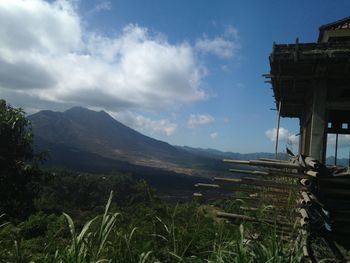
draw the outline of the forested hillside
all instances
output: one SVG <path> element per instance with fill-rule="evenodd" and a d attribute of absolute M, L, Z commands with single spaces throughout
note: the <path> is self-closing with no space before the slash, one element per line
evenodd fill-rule
<path fill-rule="evenodd" d="M 23 111 L 12 107 L 0 101 L 1 141 L 6 147 L 1 150 L 1 179 L 2 185 L 0 223 L 0 262 L 58 262 L 62 263 L 105 262 L 299 262 L 301 258 L 301 245 L 297 239 L 295 243 L 285 242 L 277 236 L 275 227 L 260 225 L 258 237 L 253 233 L 252 223 L 233 224 L 217 219 L 214 215 L 217 210 L 236 211 L 242 204 L 242 200 L 235 201 L 225 200 L 217 201 L 215 207 L 195 201 L 180 203 L 168 203 L 159 199 L 156 192 L 150 188 L 145 181 L 137 179 L 131 174 L 116 172 L 109 174 L 92 174 L 62 170 L 40 170 L 38 165 L 44 156 L 32 153 L 33 138 L 29 122 L 25 119 Z M 271 216 L 271 211 L 264 209 L 256 212 L 262 218 Z"/>

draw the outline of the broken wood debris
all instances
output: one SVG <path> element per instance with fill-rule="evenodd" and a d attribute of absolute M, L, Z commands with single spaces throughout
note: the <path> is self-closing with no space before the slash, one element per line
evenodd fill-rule
<path fill-rule="evenodd" d="M 253 177 L 230 178 L 224 177 L 214 177 L 214 184 L 195 184 L 202 188 L 235 193 L 235 195 L 224 195 L 220 196 L 244 201 L 244 205 L 237 207 L 243 214 L 220 212 L 216 213 L 218 217 L 228 219 L 234 222 L 248 221 L 254 223 L 272 224 L 277 225 L 280 233 L 291 231 L 292 225 L 296 223 L 302 231 L 304 238 L 303 252 L 305 257 L 311 258 L 312 251 L 310 243 L 310 236 L 326 237 L 333 242 L 339 242 L 346 247 L 350 247 L 350 240 L 346 238 L 350 232 L 346 229 L 350 221 L 350 168 L 328 168 L 315 159 L 307 156 L 298 155 L 292 157 L 288 160 L 267 159 L 251 160 L 238 160 L 224 159 L 224 163 L 260 167 L 254 170 L 232 169 L 228 171 L 239 174 L 249 174 Z M 257 212 L 263 206 L 276 209 L 278 220 L 260 219 L 249 214 Z M 295 210 L 291 209 L 293 206 L 289 201 L 292 195 L 298 200 L 294 205 Z M 211 195 L 199 193 L 193 196 L 204 198 Z M 270 179 L 260 179 L 261 177 Z"/>

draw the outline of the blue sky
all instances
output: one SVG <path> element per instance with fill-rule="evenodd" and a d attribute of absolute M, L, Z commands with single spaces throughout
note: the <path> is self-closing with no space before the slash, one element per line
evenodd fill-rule
<path fill-rule="evenodd" d="M 293 43 L 297 37 L 303 42 L 316 42 L 320 25 L 340 19 L 349 15 L 350 1 L 180 1 L 137 1 L 133 0 L 117 1 L 66 1 L 16 0 L 0 2 L 0 36 L 2 40 L 0 47 L 0 96 L 15 106 L 22 106 L 29 114 L 41 109 L 64 110 L 76 105 L 107 111 L 117 119 L 145 134 L 172 144 L 239 152 L 274 151 L 273 129 L 276 125 L 276 112 L 269 110 L 275 107 L 270 86 L 264 82 L 263 74 L 269 72 L 268 57 L 272 49 L 272 43 Z M 281 150 L 288 143 L 294 143 L 298 140 L 293 134 L 298 133 L 298 119 L 282 119 Z M 295 143 L 292 149 L 298 150 Z"/>

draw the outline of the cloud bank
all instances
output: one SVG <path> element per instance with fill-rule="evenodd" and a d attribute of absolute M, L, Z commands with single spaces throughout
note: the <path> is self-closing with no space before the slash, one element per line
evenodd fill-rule
<path fill-rule="evenodd" d="M 193 48 L 187 43 L 170 44 L 162 35 L 150 33 L 147 28 L 136 25 L 127 25 L 117 36 L 103 36 L 90 31 L 82 26 L 82 19 L 71 2 L 62 0 L 53 2 L 48 2 L 40 0 L 13 0 L 9 1 L 0 1 L 0 96 L 16 99 L 25 103 L 24 107 L 33 107 L 39 103 L 44 106 L 53 104 L 62 105 L 66 104 L 93 107 L 100 107 L 113 111 L 129 110 L 134 108 L 148 110 L 160 110 L 175 106 L 194 102 L 205 98 L 206 94 L 201 88 L 201 81 L 203 77 L 203 71 L 195 59 Z"/>
<path fill-rule="evenodd" d="M 223 35 L 215 37 L 211 39 L 205 35 L 201 38 L 197 40 L 195 46 L 198 51 L 211 54 L 223 59 L 229 59 L 235 56 L 237 52 L 240 48 L 240 45 L 238 39 L 238 30 L 232 26 L 228 26 Z"/>
<path fill-rule="evenodd" d="M 282 127 L 280 127 L 279 132 L 279 141 L 285 141 L 289 143 L 296 144 L 298 144 L 299 140 L 299 137 L 289 131 L 289 130 Z M 265 134 L 267 138 L 274 142 L 276 139 L 277 130 L 278 129 L 274 128 L 266 131 Z"/>
<path fill-rule="evenodd" d="M 140 131 L 144 131 L 151 132 L 151 134 L 158 134 L 162 135 L 171 136 L 175 132 L 177 128 L 177 124 L 168 119 L 164 118 L 163 119 L 155 120 L 148 118 L 142 115 L 133 113 L 129 111 L 122 112 L 109 112 L 112 116 L 130 127 Z"/>
<path fill-rule="evenodd" d="M 215 118 L 208 114 L 191 114 L 187 122 L 187 126 L 190 128 L 194 128 L 195 126 L 202 125 L 210 124 L 210 123 L 214 122 Z"/>
<path fill-rule="evenodd" d="M 212 139 L 216 139 L 218 136 L 219 135 L 218 132 L 214 132 L 210 134 L 210 136 Z"/>

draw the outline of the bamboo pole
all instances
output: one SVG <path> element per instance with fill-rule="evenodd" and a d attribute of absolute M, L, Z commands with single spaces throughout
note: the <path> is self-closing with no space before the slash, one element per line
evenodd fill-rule
<path fill-rule="evenodd" d="M 303 220 L 307 223 L 309 223 L 310 219 L 308 214 L 306 210 L 302 208 L 302 209 L 299 210 L 300 213 Z"/>
<path fill-rule="evenodd" d="M 309 157 L 305 157 L 304 160 L 305 164 L 310 168 L 316 170 L 318 170 L 320 168 L 320 164 L 319 163 L 316 159 Z"/>
<path fill-rule="evenodd" d="M 313 177 L 318 177 L 319 173 L 320 172 L 309 170 L 305 172 L 307 173 L 306 174 Z"/>
<path fill-rule="evenodd" d="M 301 227 L 304 229 L 307 227 L 309 222 L 305 221 L 304 218 L 301 218 L 299 222 L 300 222 Z"/>
<path fill-rule="evenodd" d="M 276 135 L 275 152 L 275 158 L 278 159 L 278 145 L 279 137 L 280 121 L 280 117 L 281 105 L 281 101 L 280 99 L 279 103 L 277 115 L 277 126 Z"/>
<path fill-rule="evenodd" d="M 239 184 L 247 185 L 260 186 L 275 188 L 286 189 L 305 189 L 305 187 L 304 186 L 289 184 L 281 183 L 277 183 L 273 181 L 267 180 L 262 180 L 254 178 L 248 178 L 246 177 L 238 179 L 230 178 L 214 177 L 214 180 L 217 181 L 226 183 Z"/>
<path fill-rule="evenodd" d="M 194 185 L 196 186 L 194 187 L 201 187 L 210 188 L 214 188 L 216 189 L 221 188 L 220 185 L 214 184 L 198 183 Z"/>
<path fill-rule="evenodd" d="M 258 160 L 263 161 L 272 162 L 285 163 L 289 163 L 289 161 L 287 160 L 270 159 L 268 158 L 258 158 Z"/>
<path fill-rule="evenodd" d="M 237 185 L 235 186 L 231 186 L 231 190 L 235 191 L 236 192 L 240 192 L 251 193 L 262 196 L 267 196 L 276 195 L 280 197 L 288 197 L 290 193 L 291 192 L 283 191 L 277 191 L 276 189 L 272 189 L 274 190 L 258 187 L 248 187 L 250 188 L 244 187 L 239 186 L 241 185 Z"/>
<path fill-rule="evenodd" d="M 272 162 L 256 160 L 238 160 L 224 159 L 223 162 L 228 163 L 238 164 L 247 165 L 259 166 L 266 167 L 279 168 L 298 169 L 302 169 L 302 167 L 298 164 L 291 163 L 277 162 Z"/>
<path fill-rule="evenodd" d="M 259 185 L 260 184 L 263 186 L 273 187 L 287 189 L 304 189 L 305 187 L 299 185 L 286 183 L 282 183 L 276 182 L 272 180 L 264 180 L 256 178 L 244 177 L 242 179 L 244 183 L 255 184 Z"/>
<path fill-rule="evenodd" d="M 280 177 L 286 177 L 296 179 L 306 179 L 310 178 L 310 176 L 305 174 L 297 173 L 289 173 L 281 171 L 282 172 L 270 171 L 264 171 L 248 170 L 230 169 L 229 170 L 229 171 L 234 173 L 249 174 L 260 176 Z"/>
<path fill-rule="evenodd" d="M 286 207 L 288 204 L 287 200 L 276 199 L 266 198 L 268 200 L 264 200 L 260 198 L 244 197 L 235 196 L 229 195 L 210 195 L 199 193 L 193 193 L 192 197 L 194 198 L 207 200 L 228 199 L 232 199 L 235 201 L 241 201 L 244 203 L 259 205 L 270 206 L 274 208 L 279 209 Z"/>
<path fill-rule="evenodd" d="M 260 209 L 257 207 L 253 207 L 241 206 L 240 209 L 244 211 L 257 211 Z"/>
<path fill-rule="evenodd" d="M 260 186 L 252 185 L 255 187 L 242 187 L 240 186 L 244 184 L 237 183 L 239 184 L 234 184 L 230 186 L 223 186 L 216 184 L 199 183 L 195 184 L 195 188 L 196 187 L 212 189 L 216 189 L 228 192 L 233 192 L 231 191 L 238 192 L 254 193 L 259 192 L 260 194 L 264 194 L 264 196 L 273 194 L 283 196 L 288 196 L 290 192 L 284 191 L 276 191 L 279 189 L 269 189 L 258 187 Z"/>
<path fill-rule="evenodd" d="M 306 192 L 302 192 L 301 194 L 303 198 L 302 200 L 303 202 L 306 206 L 311 206 L 312 204 L 311 200 L 309 196 Z"/>
<path fill-rule="evenodd" d="M 300 182 L 303 186 L 308 187 L 309 187 L 313 184 L 312 183 L 309 179 L 301 179 Z"/>
<path fill-rule="evenodd" d="M 224 218 L 234 220 L 240 220 L 253 222 L 257 222 L 271 224 L 275 225 L 292 227 L 293 226 L 289 223 L 287 223 L 279 221 L 275 220 L 277 221 L 266 219 L 257 219 L 259 218 L 249 216 L 231 213 L 222 212 L 218 212 L 217 211 L 216 216 L 220 218 Z"/>

